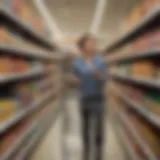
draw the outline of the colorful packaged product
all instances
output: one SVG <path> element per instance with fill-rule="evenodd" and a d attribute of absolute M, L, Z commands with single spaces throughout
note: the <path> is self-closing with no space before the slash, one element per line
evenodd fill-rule
<path fill-rule="evenodd" d="M 133 77 L 142 78 L 152 78 L 154 74 L 154 69 L 155 71 L 154 64 L 153 65 L 152 61 L 144 60 L 142 61 L 137 61 L 132 64 L 132 69 L 131 73 Z"/>
<path fill-rule="evenodd" d="M 28 107 L 33 101 L 33 96 L 31 91 L 30 93 L 30 89 L 27 84 L 20 83 L 22 84 L 18 84 L 16 88 L 16 92 L 15 90 L 17 99 L 18 103 L 19 101 L 20 108 L 21 106 L 24 107 Z"/>
<path fill-rule="evenodd" d="M 1 98 L 0 101 L 0 122 L 1 122 L 7 119 L 12 115 L 13 115 L 16 109 L 16 103 L 14 99 L 10 98 Z"/>
<path fill-rule="evenodd" d="M 150 92 L 146 93 L 146 98 L 147 96 L 146 103 L 146 104 L 150 110 L 152 112 L 158 115 L 160 115 L 160 93 L 156 92 Z"/>

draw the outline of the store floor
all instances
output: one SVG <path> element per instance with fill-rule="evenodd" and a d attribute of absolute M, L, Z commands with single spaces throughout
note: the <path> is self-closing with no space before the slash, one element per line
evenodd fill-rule
<path fill-rule="evenodd" d="M 78 106 L 76 98 L 72 97 L 67 100 L 67 105 L 66 107 L 67 113 L 65 117 L 67 121 L 67 127 L 64 132 L 63 128 L 62 130 L 64 115 L 60 115 L 59 117 L 44 139 L 44 141 L 39 145 L 31 158 L 31 160 L 71 160 L 76 158 L 76 160 L 81 160 L 81 155 L 82 151 L 80 146 L 80 134 L 79 136 L 80 128 L 80 119 L 78 113 L 78 109 L 77 111 Z M 105 135 L 108 135 L 105 137 L 104 152 L 104 160 L 125 160 L 123 152 L 121 149 L 123 147 L 121 147 L 111 124 L 111 123 L 106 120 L 106 125 L 105 129 L 106 131 Z M 91 154 L 91 160 L 93 160 L 94 159 Z M 66 139 L 70 139 L 67 142 Z M 71 144 L 66 144 L 66 142 Z M 66 133 L 64 134 L 61 133 Z"/>

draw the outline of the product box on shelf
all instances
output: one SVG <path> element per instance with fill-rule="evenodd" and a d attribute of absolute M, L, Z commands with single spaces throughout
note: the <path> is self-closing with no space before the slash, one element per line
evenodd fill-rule
<path fill-rule="evenodd" d="M 135 61 L 131 63 L 117 65 L 117 67 L 113 67 L 112 70 L 112 72 L 119 74 L 119 73 L 121 74 L 130 75 L 132 77 L 139 78 L 143 79 L 146 78 L 150 80 L 155 79 L 153 80 L 158 79 L 159 79 L 160 72 L 159 71 L 159 61 L 155 59 L 151 59 L 153 60 L 143 60 Z"/>
<path fill-rule="evenodd" d="M 146 94 L 146 98 L 147 96 L 146 103 L 146 104 L 150 111 L 156 114 L 156 115 L 160 115 L 160 93 L 155 92 L 151 92 L 151 91 L 147 93 Z"/>
<path fill-rule="evenodd" d="M 156 48 L 159 48 L 160 40 L 160 30 L 159 28 L 155 28 L 157 29 L 151 30 L 148 32 L 142 35 L 134 41 L 131 45 L 131 46 L 134 51 L 139 53 L 140 54 L 142 50 L 142 53 L 149 50 Z"/>
<path fill-rule="evenodd" d="M 144 60 L 143 61 L 139 61 L 133 62 L 131 69 L 132 68 L 131 74 L 133 77 L 144 78 L 151 78 L 153 77 L 154 69 L 155 69 L 153 64 L 152 61 Z"/>
<path fill-rule="evenodd" d="M 12 71 L 12 61 L 11 57 L 8 56 L 3 54 L 3 55 L 0 56 L 0 74 L 2 75 L 7 73 L 11 73 Z"/>
<path fill-rule="evenodd" d="M 131 64 L 127 63 L 128 64 L 123 64 L 117 65 L 116 69 L 113 69 L 115 73 L 125 75 L 129 75 L 131 72 L 131 68 L 132 70 L 131 66 L 132 68 Z M 117 68 L 118 68 L 118 69 L 117 70 Z"/>
<path fill-rule="evenodd" d="M 149 37 L 146 37 L 148 43 L 147 44 L 147 48 L 152 48 L 150 49 L 155 48 L 159 48 L 160 42 L 160 28 L 157 28 L 149 32 L 147 36 Z"/>
<path fill-rule="evenodd" d="M 148 49 L 148 43 L 147 38 L 148 38 L 146 34 L 144 35 L 143 35 L 137 38 L 131 45 L 132 48 L 135 52 L 140 54 L 141 50 L 142 52 L 146 51 L 147 47 Z"/>
<path fill-rule="evenodd" d="M 12 4 L 12 10 L 15 15 L 20 15 L 23 5 L 23 0 L 12 0 L 11 4 L 12 2 L 11 6 Z"/>
<path fill-rule="evenodd" d="M 24 73 L 28 71 L 29 71 L 30 67 L 29 66 L 29 62 L 27 62 L 24 58 L 15 56 L 15 57 L 12 58 L 13 61 L 12 66 L 12 73 Z"/>
<path fill-rule="evenodd" d="M 25 21 L 27 25 L 31 28 L 33 27 L 32 24 L 33 18 L 32 13 L 29 8 L 30 7 L 24 6 L 22 10 L 21 18 Z"/>
<path fill-rule="evenodd" d="M 31 93 L 30 89 L 27 83 L 19 83 L 21 84 L 17 84 L 15 92 L 16 92 L 17 101 L 18 101 L 20 109 L 21 108 L 26 107 L 30 107 L 30 106 L 33 102 L 33 100 L 35 100 L 32 94 Z"/>
<path fill-rule="evenodd" d="M 141 8 L 142 12 L 141 10 L 143 16 L 147 14 L 152 8 L 153 10 L 153 6 L 154 7 L 158 4 L 159 0 L 143 0 L 141 4 L 141 6 L 142 10 Z"/>
<path fill-rule="evenodd" d="M 0 44 L 9 44 L 13 43 L 13 41 L 11 37 L 10 35 L 9 37 L 9 32 L 7 28 L 1 26 L 0 29 Z"/>
<path fill-rule="evenodd" d="M 139 5 L 137 6 L 133 9 L 126 22 L 126 23 L 128 27 L 128 29 L 129 29 L 135 25 L 140 21 L 142 15 L 141 14 L 141 9 Z"/>
<path fill-rule="evenodd" d="M 0 98 L 0 122 L 4 121 L 9 118 L 9 117 L 15 113 L 16 107 L 16 102 L 13 98 L 9 97 L 11 98 L 7 98 L 3 97 L 5 98 Z"/>

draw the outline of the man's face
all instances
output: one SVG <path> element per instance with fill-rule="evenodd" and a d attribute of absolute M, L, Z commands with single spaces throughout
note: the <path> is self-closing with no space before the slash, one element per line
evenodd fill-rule
<path fill-rule="evenodd" d="M 84 45 L 84 48 L 83 48 L 85 52 L 90 53 L 90 54 L 94 53 L 94 52 L 96 48 L 96 41 L 93 39 L 90 39 L 86 40 L 86 41 Z"/>

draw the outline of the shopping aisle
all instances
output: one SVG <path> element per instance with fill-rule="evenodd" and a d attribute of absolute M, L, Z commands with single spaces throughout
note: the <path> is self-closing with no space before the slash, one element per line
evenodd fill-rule
<path fill-rule="evenodd" d="M 66 150 L 65 151 L 65 160 L 70 160 L 76 156 L 76 160 L 82 159 L 80 157 L 80 156 L 82 152 L 81 146 L 80 131 L 80 118 L 78 114 L 78 104 L 75 96 L 72 94 L 71 98 L 68 99 L 66 104 L 67 104 L 66 108 L 67 108 L 66 118 L 68 125 L 66 129 L 65 127 L 65 142 L 63 142 L 63 146 L 65 145 Z M 43 143 L 38 147 L 35 153 L 32 157 L 31 160 L 61 160 L 62 158 L 62 150 L 61 146 L 62 142 L 61 135 L 62 130 L 61 129 L 62 117 L 59 117 L 59 118 L 55 124 L 51 129 L 44 139 Z M 108 159 L 111 160 L 124 160 L 123 152 L 121 151 L 121 147 L 118 142 L 117 138 L 111 125 L 112 124 L 106 122 L 106 127 L 105 127 L 107 135 L 105 138 L 104 151 L 104 160 Z M 74 142 L 74 146 L 72 148 L 72 146 Z M 70 144 L 66 144 L 69 143 L 71 143 Z"/>

